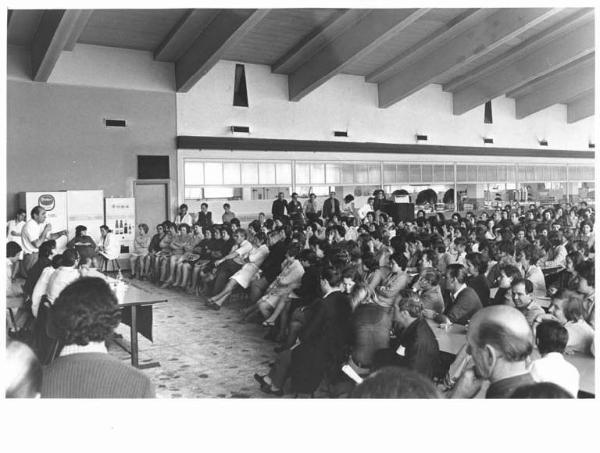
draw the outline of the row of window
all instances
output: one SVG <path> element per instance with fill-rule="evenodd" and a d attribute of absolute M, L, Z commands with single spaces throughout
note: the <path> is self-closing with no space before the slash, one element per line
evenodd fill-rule
<path fill-rule="evenodd" d="M 217 162 L 186 160 L 184 164 L 184 184 L 186 188 L 191 186 L 252 185 L 372 185 L 414 183 L 449 183 L 455 181 L 455 164 L 437 164 L 347 163 L 271 162 Z M 475 165 L 457 164 L 456 169 L 456 182 L 509 182 L 514 180 L 536 182 L 569 181 L 594 181 L 594 166 L 534 165 Z"/>

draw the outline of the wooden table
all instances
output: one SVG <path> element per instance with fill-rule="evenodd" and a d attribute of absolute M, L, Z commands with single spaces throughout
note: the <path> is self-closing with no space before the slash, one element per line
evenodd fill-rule
<path fill-rule="evenodd" d="M 161 298 L 150 292 L 130 284 L 128 285 L 122 301 L 119 301 L 119 306 L 123 308 L 127 307 L 131 308 L 130 343 L 130 350 L 116 338 L 114 340 L 118 345 L 131 354 L 131 362 L 134 367 L 142 369 L 160 366 L 160 362 L 155 362 L 139 365 L 138 339 L 137 310 L 139 306 L 151 306 L 155 304 L 167 302 L 167 299 Z"/>
<path fill-rule="evenodd" d="M 463 325 L 453 324 L 447 329 L 440 328 L 438 323 L 428 319 L 428 323 L 438 341 L 440 351 L 456 355 L 466 342 L 466 329 Z M 580 374 L 580 390 L 591 394 L 595 394 L 595 358 L 591 356 L 576 353 L 574 354 L 564 354 L 565 359 L 576 367 Z M 536 348 L 532 355 L 533 359 L 540 357 Z"/>

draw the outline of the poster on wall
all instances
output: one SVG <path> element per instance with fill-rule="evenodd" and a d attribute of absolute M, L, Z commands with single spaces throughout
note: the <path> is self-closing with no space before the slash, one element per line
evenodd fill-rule
<path fill-rule="evenodd" d="M 87 235 L 91 237 L 98 245 L 101 239 L 100 230 L 100 226 L 104 224 L 104 194 L 103 190 L 76 190 L 74 191 L 67 191 L 68 225 L 68 236 L 70 241 L 75 235 L 75 230 L 78 225 L 82 225 L 87 227 Z"/>
<path fill-rule="evenodd" d="M 131 249 L 132 251 L 135 235 L 135 198 L 105 198 L 105 223 L 120 240 L 121 246 L 121 252 L 120 259 L 127 258 Z"/>
<path fill-rule="evenodd" d="M 68 228 L 68 221 L 67 192 L 63 191 L 55 192 L 26 192 L 21 195 L 20 205 L 26 210 L 28 219 L 30 219 L 30 213 L 33 208 L 39 205 L 43 207 L 46 211 L 46 224 L 52 224 L 51 232 L 55 233 Z M 62 236 L 56 240 L 57 244 L 57 249 L 60 254 L 66 247 L 68 237 Z"/>

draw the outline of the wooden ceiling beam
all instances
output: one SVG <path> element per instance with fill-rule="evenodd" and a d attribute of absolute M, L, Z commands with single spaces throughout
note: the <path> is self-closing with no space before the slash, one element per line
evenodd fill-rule
<path fill-rule="evenodd" d="M 571 68 L 537 83 L 535 90 L 516 98 L 515 103 L 516 118 L 521 119 L 558 103 L 564 103 L 580 96 L 584 93 L 594 88 L 594 62 L 593 58 Z"/>
<path fill-rule="evenodd" d="M 82 10 L 46 10 L 43 15 L 37 30 L 33 39 L 31 50 L 32 77 L 33 81 L 46 82 L 49 78 L 61 54 L 76 28 L 82 14 Z"/>
<path fill-rule="evenodd" d="M 409 26 L 429 11 L 429 9 L 398 9 L 396 10 L 373 10 L 352 27 L 321 49 L 308 61 L 291 74 L 288 79 L 290 101 L 298 101 L 341 71 L 347 66 L 363 57 L 396 34 Z"/>
<path fill-rule="evenodd" d="M 243 36 L 264 18 L 271 11 L 267 9 L 241 9 L 235 10 L 224 10 L 218 14 L 192 44 L 182 57 L 175 62 L 176 87 L 178 92 L 187 92 L 199 80 L 221 59 L 225 52 L 241 40 Z"/>
<path fill-rule="evenodd" d="M 94 10 L 90 9 L 88 10 L 82 10 L 79 16 L 67 41 L 63 50 L 68 51 L 72 51 L 86 26 Z"/>
<path fill-rule="evenodd" d="M 564 35 L 560 35 L 540 48 L 526 54 L 504 66 L 497 68 L 492 72 L 487 72 L 471 84 L 453 93 L 453 111 L 456 116 L 468 111 L 519 86 L 527 83 L 594 52 L 594 22 L 589 20 L 586 24 Z"/>
<path fill-rule="evenodd" d="M 585 118 L 592 116 L 595 112 L 595 90 L 590 90 L 585 92 L 578 98 L 567 104 L 567 123 L 573 123 Z"/>
<path fill-rule="evenodd" d="M 298 69 L 300 65 L 310 59 L 311 56 L 315 54 L 324 43 L 331 42 L 350 27 L 354 25 L 370 11 L 366 9 L 348 9 L 336 13 L 323 25 L 313 30 L 288 52 L 280 58 L 272 65 L 271 70 L 273 73 L 284 74 L 289 74 Z"/>
<path fill-rule="evenodd" d="M 436 49 L 449 40 L 473 26 L 478 22 L 497 10 L 490 8 L 485 9 L 470 9 L 465 12 L 435 32 L 408 49 L 404 52 L 375 70 L 366 76 L 365 80 L 370 83 L 378 83 L 392 76 L 420 58 L 424 55 Z"/>
<path fill-rule="evenodd" d="M 178 23 L 173 28 L 165 39 L 157 48 L 154 53 L 154 59 L 158 61 L 171 62 L 177 61 L 208 25 L 216 17 L 220 10 L 214 9 L 190 9 Z"/>
<path fill-rule="evenodd" d="M 385 108 L 405 98 L 428 85 L 457 67 L 464 67 L 501 46 L 509 43 L 520 35 L 558 13 L 561 9 L 537 8 L 516 8 L 512 9 L 502 9 L 481 21 L 477 24 L 435 50 L 425 55 L 417 62 L 378 84 L 379 106 Z"/>
<path fill-rule="evenodd" d="M 516 61 L 520 58 L 544 46 L 558 37 L 562 36 L 575 29 L 594 19 L 594 12 L 593 8 L 586 8 L 578 9 L 572 8 L 577 11 L 546 30 L 528 39 L 519 45 L 468 73 L 457 77 L 443 85 L 443 90 L 449 92 L 455 92 L 461 90 L 477 81 L 485 78 L 503 67 L 508 65 Z"/>

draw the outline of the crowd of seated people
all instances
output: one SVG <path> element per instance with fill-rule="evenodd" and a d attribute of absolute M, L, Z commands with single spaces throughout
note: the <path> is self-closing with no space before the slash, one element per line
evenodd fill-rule
<path fill-rule="evenodd" d="M 302 206 L 295 193 L 288 202 L 281 193 L 273 203 L 272 219 L 261 213 L 244 229 L 227 204 L 220 224 L 215 224 L 206 202 L 196 217 L 182 204 L 174 221 L 164 221 L 151 236 L 147 225 L 139 225 L 130 261 L 132 278 L 146 279 L 162 288 L 185 291 L 213 310 L 219 310 L 235 296 L 246 304 L 240 319 L 263 324 L 278 356 L 270 371 L 254 375 L 264 393 L 309 395 L 326 385 L 330 395 L 359 395 L 352 391 L 353 381 L 341 369 L 348 364 L 361 379 L 389 366 L 406 368 L 437 385 L 439 394 L 457 398 L 474 397 L 487 385 L 486 397 L 511 397 L 517 388 L 547 381 L 560 386 L 576 398 L 574 382 L 552 375 L 556 354 L 573 353 L 592 355 L 595 322 L 594 211 L 583 202 L 579 206 L 557 205 L 549 207 L 508 205 L 490 212 L 454 213 L 448 220 L 441 212 L 431 216 L 420 210 L 413 221 L 395 221 L 387 212 L 385 194 L 379 189 L 363 207 L 356 208 L 351 194 L 340 203 L 333 192 L 321 205 L 313 194 Z M 92 246 L 80 239 L 58 259 L 53 258 L 52 243 L 40 246 L 40 256 L 46 257 L 42 268 L 30 273 L 38 282 L 26 282 L 34 305 L 38 307 L 41 292 L 51 305 L 62 288 L 94 268 L 94 256 L 83 258 L 77 248 Z M 465 345 L 451 362 L 441 354 L 431 326 L 467 325 Z M 562 333 L 546 332 L 549 323 Z M 566 345 L 561 344 L 566 331 Z"/>

